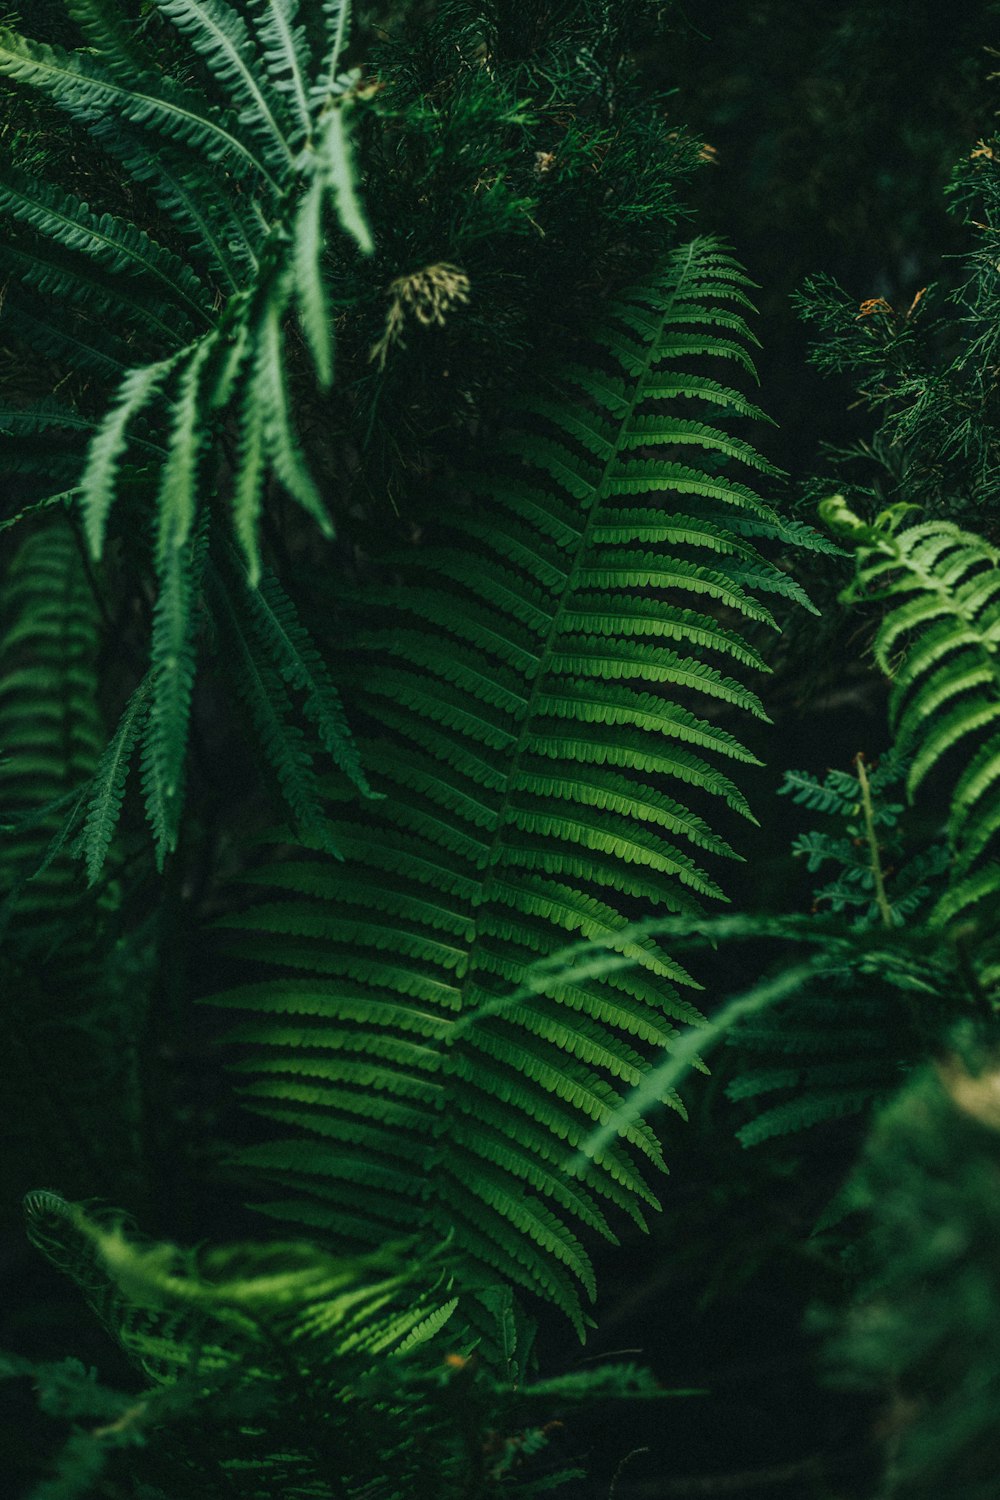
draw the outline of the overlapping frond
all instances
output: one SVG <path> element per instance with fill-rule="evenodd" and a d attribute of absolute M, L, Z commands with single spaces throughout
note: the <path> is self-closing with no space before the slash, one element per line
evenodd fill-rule
<path fill-rule="evenodd" d="M 134 691 L 127 703 L 114 734 L 104 750 L 93 774 L 79 846 L 85 857 L 88 879 L 93 884 L 100 875 L 120 818 L 132 753 L 145 724 L 149 709 L 150 675 L 146 676 Z"/>
<path fill-rule="evenodd" d="M 0 184 L 0 213 L 26 225 L 51 242 L 89 257 L 115 276 L 135 276 L 159 282 L 169 296 L 186 305 L 188 311 L 204 317 L 201 284 L 189 265 L 136 227 L 109 214 L 96 215 L 82 200 L 53 186 L 9 170 Z"/>
<path fill-rule="evenodd" d="M 157 70 L 153 60 L 138 37 L 135 26 L 130 24 L 114 0 L 65 0 L 65 7 L 68 14 L 77 25 L 90 46 L 100 55 L 106 67 L 115 76 L 133 84 L 138 78 L 154 74 Z"/>
<path fill-rule="evenodd" d="M 120 525 L 116 502 L 123 493 L 149 517 L 158 594 L 152 612 L 150 695 L 142 723 L 143 784 L 159 860 L 176 844 L 201 582 L 185 560 L 190 538 L 212 510 L 224 510 L 254 587 L 265 576 L 259 531 L 268 497 L 283 488 L 330 537 L 334 528 L 301 430 L 300 403 L 330 386 L 333 376 L 333 321 L 327 283 L 335 223 L 364 251 L 373 247 L 356 189 L 347 129 L 348 95 L 336 67 L 345 39 L 347 6 L 330 7 L 325 57 L 315 59 L 295 0 L 262 0 L 246 15 L 228 0 L 155 0 L 212 81 L 180 83 L 138 38 L 118 0 L 66 0 L 90 46 L 71 53 L 0 28 L 0 74 L 47 96 L 89 130 L 111 157 L 157 201 L 156 231 L 91 207 L 63 186 L 8 169 L 0 174 L 0 213 L 14 224 L 0 251 L 7 275 L 6 327 L 73 375 L 88 376 L 85 411 L 68 406 L 61 424 L 45 406 L 13 401 L 0 426 L 18 443 L 9 460 L 24 474 L 40 471 L 34 456 L 52 427 L 64 429 L 40 470 L 67 492 L 77 482 L 86 538 L 95 561 Z M 321 679 L 316 652 L 300 625 L 278 624 L 272 600 L 240 605 L 245 624 L 237 654 L 247 674 L 238 684 L 298 825 L 319 836 L 323 825 L 294 725 L 298 695 L 325 751 L 363 788 L 364 781 L 332 683 Z M 108 757 L 109 778 L 89 792 L 83 842 L 94 879 L 118 814 L 136 715 L 130 708 Z M 314 366 L 304 371 L 291 325 L 296 317 Z M 105 382 L 105 407 L 95 420 L 94 376 Z M 231 411 L 239 437 L 231 446 L 225 429 Z"/>
<path fill-rule="evenodd" d="M 244 1380 L 273 1378 L 289 1358 L 309 1359 L 316 1377 L 322 1364 L 333 1369 L 347 1355 L 401 1352 L 437 1332 L 455 1307 L 454 1300 L 438 1294 L 440 1281 L 424 1260 L 405 1262 L 401 1244 L 364 1259 L 336 1257 L 307 1242 L 234 1245 L 188 1252 L 171 1245 L 145 1242 L 106 1214 L 100 1219 L 47 1190 L 28 1193 L 24 1205 L 28 1237 L 58 1269 L 72 1278 L 131 1360 L 156 1382 L 172 1382 L 193 1370 L 206 1374 L 237 1365 Z"/>
<path fill-rule="evenodd" d="M 150 704 L 144 751 L 149 772 L 146 778 L 148 816 L 154 835 L 158 868 L 177 843 L 182 802 L 182 782 L 196 664 L 196 618 L 195 601 L 205 560 L 206 539 L 205 535 L 167 543 L 161 565 L 160 585 L 152 626 Z"/>
<path fill-rule="evenodd" d="M 25 931 L 33 909 L 41 920 L 46 907 L 59 900 L 72 905 L 73 872 L 64 859 L 49 864 L 42 881 L 26 886 L 59 824 L 67 795 L 78 793 L 97 763 L 105 737 L 95 696 L 99 619 L 71 528 L 62 520 L 29 536 L 15 554 L 3 580 L 4 650 L 0 666 L 0 732 L 2 815 L 5 827 L 1 868 L 4 898 L 17 901 L 20 922 Z"/>
<path fill-rule="evenodd" d="M 196 603 L 205 579 L 205 605 L 222 648 L 220 666 L 234 693 L 246 705 L 263 760 L 287 806 L 295 832 L 304 841 L 336 855 L 340 844 L 325 806 L 315 759 L 325 755 L 363 795 L 372 795 L 335 686 L 276 577 L 266 572 L 258 592 L 249 587 L 241 566 L 231 558 L 219 565 L 209 557 L 207 534 L 203 526 L 176 545 L 168 540 L 161 559 L 160 586 L 154 611 L 150 668 L 126 703 L 116 729 L 72 811 L 62 837 L 75 833 L 70 847 L 83 854 L 91 885 L 99 878 L 122 813 L 127 780 L 136 752 L 140 757 L 142 789 L 159 869 L 178 842 L 190 712 L 203 626 Z M 319 744 L 311 747 L 299 723 L 304 718 Z"/>
<path fill-rule="evenodd" d="M 93 115 L 117 114 L 127 123 L 167 138 L 239 174 L 264 171 L 261 164 L 239 137 L 219 124 L 200 102 L 161 74 L 154 93 L 133 82 L 121 82 L 88 52 L 71 52 L 26 38 L 7 27 L 0 27 L 0 74 L 38 90 L 87 126 Z"/>
<path fill-rule="evenodd" d="M 1000 551 L 983 538 L 942 520 L 900 527 L 901 515 L 889 511 L 872 526 L 864 525 L 837 496 L 823 504 L 824 517 L 858 545 L 857 575 L 849 597 L 882 601 L 888 606 L 873 646 L 877 663 L 891 679 L 890 720 L 898 750 L 910 760 L 907 788 L 911 796 L 931 777 L 949 787 L 946 829 L 951 859 L 949 887 L 936 906 L 933 921 L 950 922 L 1000 895 L 1000 666 L 996 657 L 1000 635 Z"/>
<path fill-rule="evenodd" d="M 312 70 L 312 61 L 304 26 L 297 24 L 300 0 L 258 0 L 259 20 L 259 40 L 274 91 L 287 96 L 294 121 L 294 138 L 311 134 L 312 114 L 308 95 Z"/>
<path fill-rule="evenodd" d="M 108 920 L 116 901 L 114 885 L 106 881 L 98 891 L 85 891 L 67 834 L 87 813 L 88 786 L 105 783 L 109 802 L 122 796 L 116 770 L 103 750 L 105 731 L 97 690 L 100 653 L 100 612 L 79 541 L 66 516 L 54 510 L 31 521 L 32 530 L 11 549 L 0 586 L 3 632 L 0 654 L 0 992 L 14 1001 L 32 1025 L 9 1039 L 8 1134 L 12 1186 L 25 1186 L 58 1170 L 75 1193 L 106 1191 L 115 1177 L 128 1190 L 137 1164 L 131 1012 L 120 988 Z M 108 1100 L 109 1137 L 95 1153 L 86 1121 L 94 1087 Z M 111 838 L 95 817 L 88 830 L 95 841 Z"/>
<path fill-rule="evenodd" d="M 225 0 L 155 0 L 156 6 L 190 42 L 195 51 L 201 56 L 238 111 L 239 122 L 260 145 L 264 159 L 277 175 L 291 167 L 292 157 L 286 134 L 283 101 L 276 96 L 251 33 L 239 12 Z"/>
<path fill-rule="evenodd" d="M 888 1097 L 901 1078 L 901 1036 L 905 1035 L 908 1051 L 915 1056 L 919 1040 L 911 1034 L 910 1019 L 899 991 L 871 985 L 847 964 L 832 964 L 789 1002 L 734 1029 L 729 1041 L 742 1052 L 739 1070 L 726 1089 L 728 1097 L 741 1105 L 745 1121 L 736 1132 L 745 1148 L 868 1110 Z"/>
<path fill-rule="evenodd" d="M 890 1093 L 954 1004 L 935 962 L 933 935 L 926 955 L 922 950 L 924 922 L 943 885 L 950 858 L 942 843 L 915 843 L 903 820 L 907 761 L 890 750 L 869 768 L 863 755 L 856 755 L 852 771 L 830 769 L 822 780 L 805 771 L 787 772 L 781 791 L 824 822 L 795 838 L 791 849 L 817 878 L 810 901 L 815 918 L 829 914 L 842 928 L 831 927 L 828 953 L 796 993 L 738 1025 L 728 1039 L 744 1054 L 726 1093 L 740 1105 L 746 1121 L 736 1133 L 746 1147 L 867 1110 Z M 865 943 L 886 934 L 887 948 L 875 959 Z"/>
<path fill-rule="evenodd" d="M 442 1255 L 414 1253 L 412 1241 L 398 1239 L 375 1254 L 346 1256 L 303 1240 L 182 1249 L 141 1239 L 118 1215 L 88 1211 L 50 1191 L 30 1191 L 23 1200 L 29 1238 L 53 1266 L 71 1277 L 146 1381 L 127 1395 L 98 1384 L 75 1359 L 54 1365 L 0 1353 L 0 1378 L 31 1378 L 42 1409 L 79 1421 L 45 1483 L 74 1494 L 113 1462 L 121 1428 L 134 1455 L 128 1478 L 158 1494 L 178 1492 L 196 1499 L 217 1495 L 221 1474 L 234 1500 L 253 1500 L 265 1493 L 303 1500 L 321 1500 L 333 1493 L 385 1500 L 432 1494 L 446 1500 L 469 1495 L 470 1454 L 488 1459 L 485 1481 L 490 1490 L 546 1495 L 581 1476 L 578 1468 L 554 1467 L 551 1454 L 535 1464 L 551 1432 L 551 1412 L 614 1399 L 658 1399 L 685 1393 L 663 1390 L 646 1371 L 629 1364 L 601 1366 L 541 1380 L 530 1379 L 534 1330 L 506 1288 L 484 1289 L 480 1329 L 458 1327 Z"/>
<path fill-rule="evenodd" d="M 364 761 L 383 799 L 366 818 L 335 821 L 345 865 L 272 863 L 256 877 L 278 894 L 231 921 L 224 947 L 251 965 L 252 980 L 212 1000 L 243 1015 L 233 1034 L 245 1100 L 283 1133 L 239 1153 L 241 1165 L 282 1192 L 259 1207 L 277 1217 L 376 1244 L 401 1221 L 452 1232 L 476 1279 L 506 1280 L 550 1298 L 583 1330 L 578 1291 L 593 1296 L 593 1272 L 579 1231 L 613 1234 L 606 1212 L 657 1205 L 646 1174 L 663 1168 L 661 1147 L 648 1120 L 625 1123 L 577 1182 L 566 1165 L 596 1127 L 614 1122 L 624 1092 L 649 1071 L 649 1046 L 669 1047 L 680 1025 L 699 1021 L 693 976 L 653 937 L 623 933 L 636 908 L 694 912 L 723 893 L 703 859 L 735 853 L 711 821 L 713 803 L 751 817 L 733 772 L 755 760 L 726 723 L 764 710 L 736 671 L 763 663 L 742 629 L 773 623 L 757 599 L 759 579 L 791 598 L 794 587 L 757 550 L 780 527 L 775 511 L 746 484 L 723 477 L 722 466 L 752 454 L 725 430 L 658 395 L 661 372 L 692 352 L 731 364 L 729 307 L 744 302 L 746 278 L 711 240 L 676 252 L 656 279 L 613 304 L 593 343 L 593 362 L 527 407 L 493 464 L 443 507 L 439 528 L 392 562 L 374 619 L 359 601 L 344 669 L 360 711 L 383 728 L 363 745 Z M 611 948 L 624 962 L 600 979 L 539 972 L 537 965 L 580 937 Z M 691 445 L 712 467 L 691 467 Z"/>

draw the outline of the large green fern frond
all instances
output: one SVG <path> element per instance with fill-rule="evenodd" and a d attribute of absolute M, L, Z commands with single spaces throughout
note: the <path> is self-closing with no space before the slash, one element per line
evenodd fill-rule
<path fill-rule="evenodd" d="M 256 876 L 280 894 L 232 920 L 226 948 L 250 965 L 253 978 L 212 1002 L 245 1014 L 234 1034 L 247 1103 L 284 1133 L 239 1153 L 243 1169 L 284 1191 L 264 1211 L 371 1244 L 401 1222 L 421 1223 L 433 1237 L 451 1228 L 475 1280 L 507 1280 L 553 1299 L 583 1331 L 577 1288 L 593 1296 L 593 1275 L 579 1229 L 611 1234 L 606 1207 L 633 1213 L 657 1202 L 645 1174 L 663 1168 L 660 1145 L 647 1119 L 625 1123 L 577 1183 L 566 1165 L 596 1127 L 615 1120 L 623 1093 L 650 1069 L 649 1045 L 669 1047 L 679 1025 L 698 1021 L 693 977 L 654 937 L 623 933 L 636 908 L 694 912 L 723 893 L 701 858 L 735 853 L 709 819 L 713 803 L 752 816 L 729 770 L 755 761 L 723 721 L 764 710 L 733 670 L 763 663 L 742 628 L 774 623 L 756 598 L 759 579 L 790 598 L 795 588 L 757 550 L 781 528 L 774 510 L 744 483 L 723 478 L 719 465 L 752 456 L 730 433 L 659 395 L 661 372 L 692 352 L 732 364 L 733 306 L 748 284 L 733 260 L 710 240 L 673 254 L 661 275 L 612 305 L 593 342 L 593 361 L 532 402 L 492 465 L 442 508 L 439 527 L 407 552 L 396 555 L 374 619 L 358 604 L 344 667 L 359 712 L 382 728 L 364 743 L 365 763 L 385 800 L 366 818 L 337 820 L 343 867 L 275 862 Z M 533 974 L 571 938 L 595 939 L 619 949 L 629 965 L 601 980 Z M 692 468 L 687 456 L 693 420 L 709 469 Z M 712 384 L 712 399 L 727 420 L 745 409 Z"/>
<path fill-rule="evenodd" d="M 472 1471 L 490 1493 L 542 1494 L 581 1477 L 580 1470 L 533 1462 L 545 1446 L 553 1412 L 606 1401 L 676 1396 L 633 1365 L 609 1365 L 531 1381 L 533 1330 L 505 1288 L 483 1292 L 483 1332 L 476 1338 L 456 1326 L 441 1255 L 416 1255 L 405 1240 L 367 1256 L 345 1256 L 306 1242 L 249 1243 L 187 1251 L 142 1240 L 115 1215 L 91 1213 L 51 1192 L 33 1190 L 24 1201 L 29 1237 L 50 1263 L 71 1277 L 146 1380 L 144 1388 L 125 1396 L 96 1383 L 75 1359 L 55 1366 L 0 1353 L 0 1378 L 30 1377 L 42 1408 L 82 1421 L 49 1468 L 48 1488 L 75 1494 L 114 1464 L 122 1426 L 128 1431 L 129 1481 L 154 1493 L 213 1500 L 222 1481 L 232 1500 L 258 1500 L 264 1493 L 303 1500 L 327 1500 L 332 1494 L 390 1500 L 434 1494 L 441 1500 L 467 1500 Z"/>
<path fill-rule="evenodd" d="M 0 184 L 0 213 L 26 224 L 53 243 L 91 258 L 114 276 L 136 276 L 159 282 L 169 295 L 203 322 L 205 315 L 203 289 L 193 269 L 138 228 L 107 214 L 97 215 L 78 197 L 8 170 Z"/>

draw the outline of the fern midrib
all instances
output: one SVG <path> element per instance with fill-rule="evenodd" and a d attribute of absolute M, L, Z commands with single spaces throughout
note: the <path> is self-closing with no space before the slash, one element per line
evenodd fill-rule
<path fill-rule="evenodd" d="M 350 0 L 342 0 L 337 7 L 333 33 L 329 40 L 329 57 L 326 67 L 326 91 L 330 96 L 336 92 L 337 68 L 346 40 L 350 9 Z M 323 7 L 328 25 L 332 7 L 328 0 Z"/>
<path fill-rule="evenodd" d="M 568 601 L 576 596 L 582 563 L 589 553 L 592 532 L 602 509 L 604 494 L 613 466 L 620 461 L 622 438 L 644 396 L 645 385 L 659 348 L 663 331 L 694 257 L 697 241 L 692 241 L 686 248 L 687 263 L 677 278 L 669 301 L 661 310 L 655 339 L 651 339 L 641 373 L 635 380 L 631 399 L 620 419 L 613 446 L 601 470 L 568 577 L 546 635 L 544 645 L 538 654 L 540 662 L 548 663 L 554 655 L 554 643 L 563 631 Z M 503 805 L 499 809 L 496 828 L 490 843 L 484 878 L 474 906 L 486 906 L 492 898 L 495 871 L 502 868 L 501 859 L 507 845 L 505 832 L 509 825 L 510 807 L 510 784 L 526 754 L 526 743 L 533 726 L 537 702 L 542 693 L 543 680 L 551 675 L 546 665 L 534 675 L 519 734 L 511 756 Z M 470 945 L 470 960 L 479 937 L 478 930 Z M 475 973 L 474 959 L 470 964 L 470 977 Z"/>

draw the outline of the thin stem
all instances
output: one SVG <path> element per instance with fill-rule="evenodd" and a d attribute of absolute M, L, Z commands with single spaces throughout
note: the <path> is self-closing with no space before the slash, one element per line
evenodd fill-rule
<path fill-rule="evenodd" d="M 861 795 L 866 834 L 870 855 L 870 866 L 874 880 L 876 901 L 884 926 L 888 929 L 892 929 L 896 926 L 891 907 L 886 894 L 880 856 L 880 852 L 874 824 L 874 811 L 869 782 L 862 751 L 855 756 L 854 763 L 856 767 Z"/>

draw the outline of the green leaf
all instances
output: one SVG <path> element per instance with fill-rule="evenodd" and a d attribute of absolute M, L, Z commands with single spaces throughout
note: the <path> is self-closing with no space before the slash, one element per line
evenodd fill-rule
<path fill-rule="evenodd" d="M 177 355 L 151 364 L 130 369 L 123 378 L 114 403 L 101 423 L 91 443 L 86 466 L 80 485 L 85 534 L 93 557 L 98 559 L 102 553 L 107 518 L 115 498 L 120 462 L 128 443 L 128 426 L 156 397 L 177 362 Z"/>

